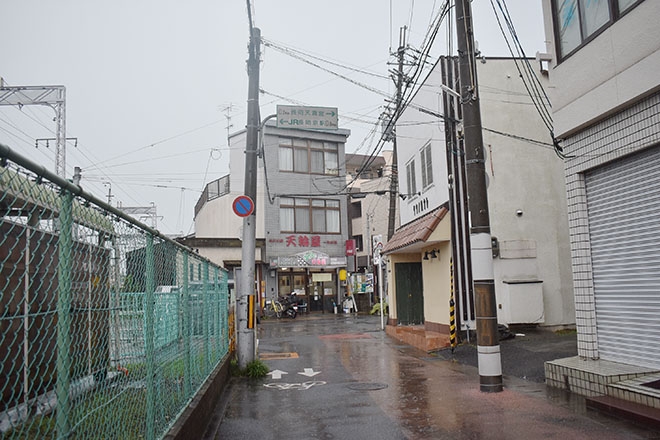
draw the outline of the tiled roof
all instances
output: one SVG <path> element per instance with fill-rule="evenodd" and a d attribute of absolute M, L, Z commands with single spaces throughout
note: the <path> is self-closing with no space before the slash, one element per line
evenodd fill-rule
<path fill-rule="evenodd" d="M 397 231 L 388 242 L 383 249 L 383 253 L 387 254 L 418 242 L 423 242 L 427 240 L 440 222 L 449 211 L 444 205 L 440 207 L 404 226 Z"/>

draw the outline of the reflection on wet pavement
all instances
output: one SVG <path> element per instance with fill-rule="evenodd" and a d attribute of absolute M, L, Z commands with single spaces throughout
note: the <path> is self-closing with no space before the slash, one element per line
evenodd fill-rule
<path fill-rule="evenodd" d="M 445 360 L 430 360 L 428 354 L 397 343 L 378 330 L 378 320 L 371 317 L 331 317 L 262 323 L 260 349 L 269 352 L 298 352 L 299 359 L 266 360 L 270 368 L 289 372 L 280 380 L 234 381 L 226 414 L 216 438 L 303 439 L 313 438 L 338 439 L 532 439 L 542 438 L 573 439 L 627 439 L 660 438 L 657 433 L 586 410 L 583 399 L 545 386 L 515 378 L 505 378 L 505 391 L 496 395 L 479 392 L 477 368 Z M 263 386 L 273 383 L 302 383 L 311 381 L 327 382 L 303 390 L 279 385 Z M 322 372 L 311 379 L 298 374 L 308 368 Z M 368 392 L 369 386 L 348 387 L 356 383 L 388 385 Z"/>

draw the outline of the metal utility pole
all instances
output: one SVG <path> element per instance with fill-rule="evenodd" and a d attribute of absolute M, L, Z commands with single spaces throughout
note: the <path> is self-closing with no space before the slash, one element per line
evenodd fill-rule
<path fill-rule="evenodd" d="M 246 141 L 244 194 L 252 199 L 255 209 L 252 214 L 243 219 L 242 256 L 240 290 L 237 304 L 238 340 L 238 363 L 240 368 L 244 368 L 255 359 L 255 336 L 254 325 L 249 325 L 249 321 L 254 318 L 249 315 L 249 303 L 255 304 L 255 258 L 256 234 L 257 160 L 260 120 L 258 99 L 259 95 L 260 35 L 260 30 L 252 26 L 251 13 L 250 16 L 250 33 L 249 56 L 247 63 L 247 69 L 249 78 L 247 112 L 248 111 Z M 248 11 L 250 14 L 250 5 L 248 0 Z"/>
<path fill-rule="evenodd" d="M 402 103 L 402 89 L 404 78 L 403 68 L 404 64 L 405 46 L 405 40 L 407 27 L 405 25 L 400 31 L 399 46 L 397 50 L 398 68 L 395 82 L 396 88 L 395 109 L 390 129 L 392 133 L 393 148 L 391 177 L 390 188 L 390 200 L 387 239 L 390 240 L 394 234 L 395 224 L 398 181 L 397 150 L 397 138 L 395 126 L 395 122 L 402 111 L 401 107 Z"/>
<path fill-rule="evenodd" d="M 485 392 L 499 392 L 503 390 L 500 348 L 498 340 L 497 316 L 488 203 L 485 164 L 475 58 L 475 51 L 470 0 L 457 0 L 455 5 L 462 109 L 463 113 L 465 160 L 467 177 L 468 203 L 470 218 L 470 233 L 472 268 L 476 309 L 478 357 L 480 380 L 480 391 Z"/>
<path fill-rule="evenodd" d="M 147 220 L 151 219 L 151 224 L 153 229 L 157 229 L 157 221 L 159 217 L 162 218 L 162 216 L 157 216 L 157 208 L 154 202 L 151 202 L 151 206 L 135 207 L 131 207 L 121 206 L 117 207 L 123 212 L 129 215 L 141 215 L 139 220 Z M 109 204 L 112 196 L 110 192 L 111 188 L 109 186 L 108 199 Z"/>
<path fill-rule="evenodd" d="M 56 156 L 55 171 L 58 176 L 64 178 L 66 175 L 66 111 L 65 86 L 17 86 L 5 87 L 4 82 L 0 88 L 0 106 L 5 105 L 16 106 L 20 108 L 25 105 L 43 105 L 51 107 L 55 111 L 56 133 Z"/>

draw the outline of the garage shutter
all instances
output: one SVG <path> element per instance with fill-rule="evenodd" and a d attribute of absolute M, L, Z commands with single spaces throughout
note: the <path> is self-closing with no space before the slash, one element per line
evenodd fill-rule
<path fill-rule="evenodd" d="M 587 202 L 591 245 L 597 326 L 598 348 L 602 359 L 652 367 L 660 367 L 660 147 L 650 149 L 586 173 Z"/>

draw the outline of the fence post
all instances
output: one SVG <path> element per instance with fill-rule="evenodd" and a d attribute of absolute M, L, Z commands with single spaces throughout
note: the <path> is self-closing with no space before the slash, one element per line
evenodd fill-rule
<path fill-rule="evenodd" d="M 192 394 L 191 357 L 191 326 L 190 305 L 189 282 L 189 256 L 187 252 L 184 252 L 183 259 L 183 298 L 183 339 L 185 355 L 184 356 L 184 386 L 185 396 L 188 397 Z"/>
<path fill-rule="evenodd" d="M 155 377 L 154 338 L 154 294 L 155 282 L 154 275 L 155 265 L 154 258 L 153 235 L 147 232 L 146 239 L 146 280 L 145 303 L 145 338 L 146 360 L 146 384 L 147 388 L 146 411 L 146 431 L 145 436 L 147 440 L 153 440 L 155 435 Z"/>
<path fill-rule="evenodd" d="M 208 287 L 209 279 L 209 271 L 208 262 L 204 260 L 203 267 L 203 299 L 204 309 L 203 313 L 204 321 L 204 334 L 205 366 L 205 372 L 208 373 L 210 369 L 210 333 L 209 328 L 210 316 L 209 291 Z"/>
<path fill-rule="evenodd" d="M 227 280 L 228 276 L 227 272 L 224 272 L 222 277 L 221 300 L 221 323 L 223 355 L 229 351 L 229 337 L 230 331 L 228 321 L 228 301 L 229 303 L 228 294 L 228 282 Z"/>
<path fill-rule="evenodd" d="M 73 194 L 65 190 L 60 198 L 61 204 L 58 221 L 59 234 L 58 245 L 58 258 L 57 339 L 57 381 L 56 385 L 57 405 L 56 416 L 57 438 L 62 439 L 68 438 L 71 425 L 70 414 L 70 381 L 71 359 L 70 355 L 71 337 L 70 331 L 71 285 L 72 230 L 72 212 Z"/>
<path fill-rule="evenodd" d="M 221 317 L 220 289 L 219 284 L 219 271 L 218 267 L 214 267 L 214 294 L 215 300 L 214 327 L 215 331 L 216 347 L 217 353 L 216 360 L 219 360 L 222 356 L 222 351 L 221 340 L 222 336 Z"/>

